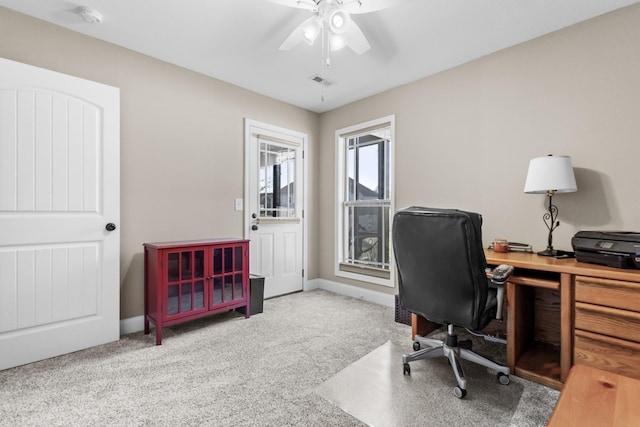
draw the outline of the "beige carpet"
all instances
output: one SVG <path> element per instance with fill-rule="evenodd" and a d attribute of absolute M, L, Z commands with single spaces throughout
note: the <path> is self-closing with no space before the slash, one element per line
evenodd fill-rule
<path fill-rule="evenodd" d="M 410 349 L 410 327 L 394 322 L 394 309 L 318 290 L 267 300 L 263 312 L 248 319 L 233 311 L 165 329 L 162 347 L 154 345 L 154 334 L 135 333 L 124 337 L 118 342 L 0 372 L 0 426 L 360 426 L 377 424 L 358 413 L 348 413 L 327 395 L 346 372 L 354 382 L 372 381 L 361 367 L 387 353 L 389 380 L 406 382 L 396 353 L 402 348 Z M 494 425 L 541 425 L 553 408 L 558 392 L 544 388 L 545 398 L 540 398 L 539 385 L 515 381 L 507 387 L 496 386 L 494 376 L 473 374 L 466 407 L 450 393 L 451 379 L 449 375 L 415 365 L 410 380 L 417 388 L 411 390 L 427 394 L 411 412 L 424 423 L 406 425 L 466 425 L 466 420 L 440 416 L 442 409 L 452 405 L 462 412 L 477 404 L 475 391 L 485 387 L 500 391 L 494 402 L 485 401 L 486 410 L 481 422 Z M 391 403 L 396 385 L 375 382 Z M 430 391 L 439 382 L 445 384 L 446 393 Z M 354 392 L 351 397 L 357 401 L 369 401 L 369 397 Z M 369 369 L 379 370 L 374 362 Z"/>

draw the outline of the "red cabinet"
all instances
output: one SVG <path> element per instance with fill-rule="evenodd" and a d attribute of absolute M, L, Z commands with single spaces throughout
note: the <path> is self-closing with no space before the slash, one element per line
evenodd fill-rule
<path fill-rule="evenodd" d="M 213 239 L 172 242 L 144 243 L 145 275 L 144 285 L 145 297 L 144 333 L 150 333 L 150 322 L 156 326 L 156 346 L 161 344 L 163 327 L 183 322 L 204 316 L 241 307 L 246 307 L 245 316 L 249 317 L 250 309 L 249 305 L 248 240 L 236 239 Z"/>

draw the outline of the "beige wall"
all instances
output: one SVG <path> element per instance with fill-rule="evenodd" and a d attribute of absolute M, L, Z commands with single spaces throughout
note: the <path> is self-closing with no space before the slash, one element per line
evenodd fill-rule
<path fill-rule="evenodd" d="M 556 248 L 570 249 L 570 236 L 581 229 L 615 229 L 640 230 L 640 205 L 638 197 L 640 141 L 640 5 L 635 5 L 350 105 L 318 115 L 112 45 L 0 8 L 0 53 L 2 57 L 113 85 L 121 88 L 121 318 L 142 315 L 143 304 L 142 242 L 242 234 L 242 213 L 233 211 L 233 199 L 243 195 L 243 121 L 246 117 L 309 133 L 309 199 L 310 245 L 308 278 L 320 277 L 394 294 L 392 289 L 336 278 L 334 274 L 334 130 L 391 114 L 396 114 L 396 208 L 414 204 L 474 210 L 483 213 L 485 243 L 497 236 L 531 243 L 537 251 L 546 245 L 546 229 L 542 221 L 545 196 L 522 194 L 529 159 L 550 153 L 571 155 L 580 191 L 555 197 L 562 224 L 554 234 Z"/>
<path fill-rule="evenodd" d="M 309 133 L 308 159 L 315 159 L 318 115 L 240 88 L 8 10 L 0 7 L 0 56 L 21 62 L 120 87 L 121 102 L 121 319 L 143 315 L 143 260 L 142 243 L 148 242 L 217 237 L 241 237 L 243 233 L 243 213 L 234 211 L 234 199 L 244 197 L 244 117 Z M 315 169 L 309 160 L 309 186 L 313 188 Z M 311 200 L 308 219 L 313 222 L 315 205 Z M 312 278 L 315 274 L 315 262 L 308 267 Z M 310 227 L 310 240 L 315 238 L 314 228 Z M 317 259 L 313 247 L 310 252 L 312 260 Z"/>
<path fill-rule="evenodd" d="M 545 196 L 523 194 L 524 185 L 529 159 L 549 153 L 571 155 L 579 189 L 577 193 L 556 195 L 553 200 L 559 209 L 561 226 L 554 232 L 554 247 L 570 251 L 570 240 L 577 230 L 640 230 L 640 28 L 640 5 L 636 5 L 505 50 L 442 73 L 321 115 L 319 182 L 330 184 L 318 188 L 320 277 L 393 293 L 392 289 L 346 281 L 334 276 L 334 133 L 336 129 L 390 114 L 396 114 L 396 209 L 411 205 L 460 208 L 481 212 L 484 217 L 483 236 L 486 245 L 496 236 L 532 244 L 535 250 L 545 249 L 547 230 L 543 222 Z"/>

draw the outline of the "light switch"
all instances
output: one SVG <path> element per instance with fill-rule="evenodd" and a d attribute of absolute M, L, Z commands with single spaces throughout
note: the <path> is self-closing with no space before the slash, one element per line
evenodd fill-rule
<path fill-rule="evenodd" d="M 236 198 L 235 201 L 235 210 L 238 211 L 242 211 L 243 209 L 243 199 L 239 198 Z"/>

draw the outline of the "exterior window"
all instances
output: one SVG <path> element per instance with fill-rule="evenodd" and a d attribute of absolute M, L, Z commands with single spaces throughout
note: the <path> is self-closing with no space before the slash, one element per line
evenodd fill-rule
<path fill-rule="evenodd" d="M 336 131 L 338 165 L 337 195 L 338 214 L 336 246 L 338 257 L 336 265 L 336 275 L 393 286 L 391 271 L 392 267 L 390 236 L 390 217 L 393 210 L 393 190 L 392 181 L 394 117 L 382 119 Z"/>

